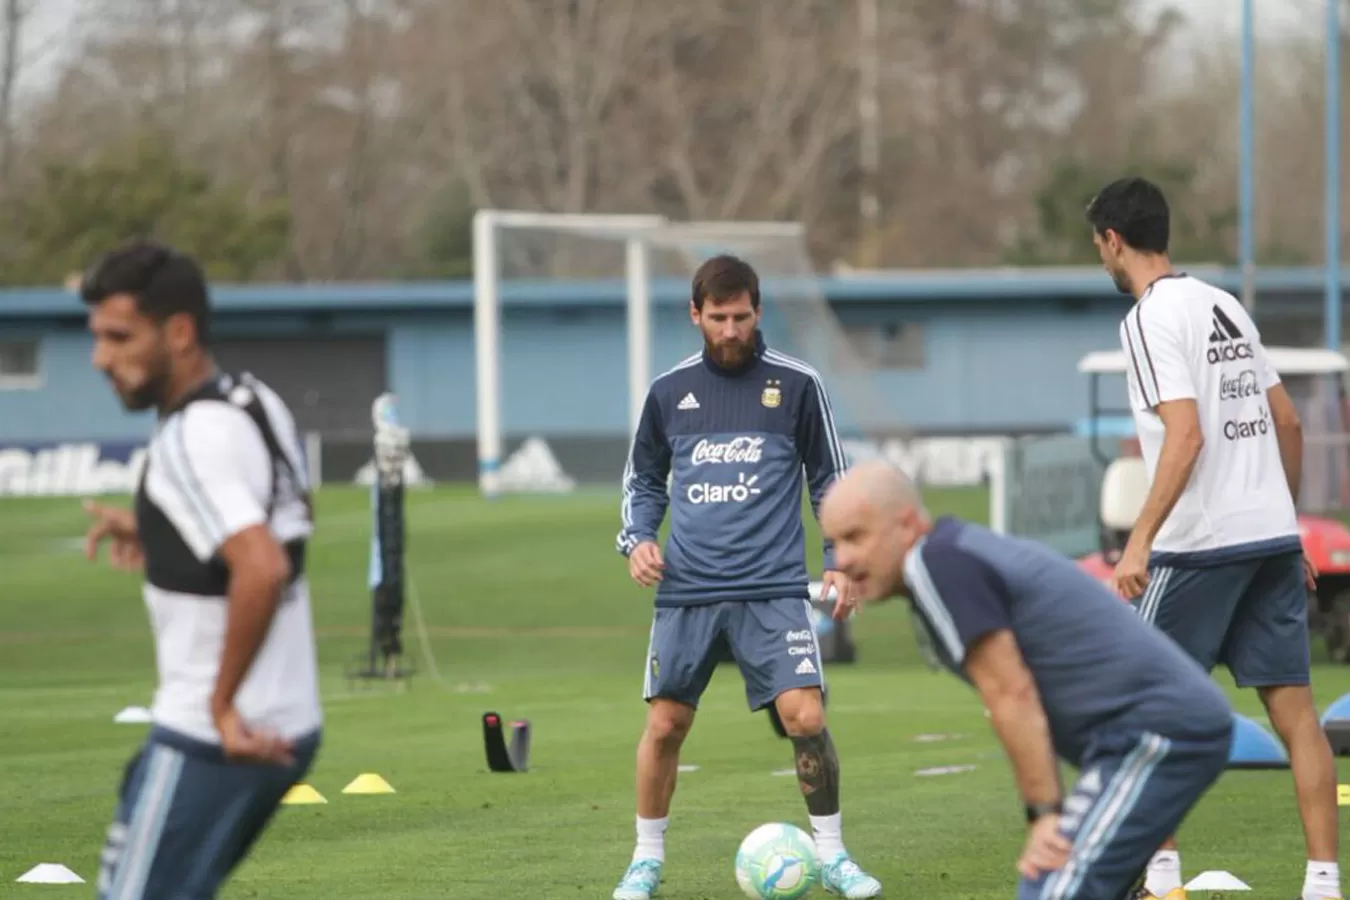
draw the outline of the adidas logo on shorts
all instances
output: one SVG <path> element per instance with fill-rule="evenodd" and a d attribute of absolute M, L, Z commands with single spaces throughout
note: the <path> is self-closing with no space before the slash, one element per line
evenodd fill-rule
<path fill-rule="evenodd" d="M 799 675 L 816 674 L 817 670 L 810 658 L 803 658 L 796 668 L 795 673 Z"/>

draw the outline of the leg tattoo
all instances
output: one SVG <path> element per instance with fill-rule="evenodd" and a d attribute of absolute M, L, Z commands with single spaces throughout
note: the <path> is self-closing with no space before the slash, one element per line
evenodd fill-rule
<path fill-rule="evenodd" d="M 819 735 L 792 738 L 796 768 L 800 786 L 810 814 L 814 816 L 830 816 L 840 812 L 839 765 L 837 754 L 828 730 L 823 730 Z"/>

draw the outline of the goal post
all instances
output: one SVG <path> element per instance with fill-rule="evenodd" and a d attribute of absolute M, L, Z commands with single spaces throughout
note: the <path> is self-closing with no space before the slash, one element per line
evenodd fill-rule
<path fill-rule="evenodd" d="M 882 419 L 895 426 L 900 420 L 882 399 L 875 383 L 875 369 L 862 364 L 826 298 L 807 251 L 805 227 L 800 222 L 678 221 L 647 215 L 561 214 L 504 210 L 478 211 L 474 223 L 475 331 L 478 471 L 480 493 L 491 497 L 511 489 L 499 475 L 503 464 L 502 305 L 509 284 L 519 289 L 554 287 L 573 281 L 606 281 L 621 285 L 625 296 L 626 404 L 627 438 L 635 430 L 646 394 L 657 367 L 653 354 L 657 318 L 652 286 L 679 284 L 684 293 L 695 268 L 709 257 L 726 251 L 746 259 L 760 275 L 764 328 L 768 341 L 818 370 L 834 400 L 837 427 L 857 438 L 878 436 Z M 883 429 L 890 437 L 904 431 L 902 426 Z M 673 324 L 667 296 L 665 322 Z"/>
<path fill-rule="evenodd" d="M 646 263 L 647 251 L 635 237 L 638 232 L 660 227 L 665 221 L 664 217 L 635 215 L 554 214 L 524 211 L 479 210 L 473 219 L 474 321 L 478 474 L 480 493 L 490 497 L 499 493 L 498 471 L 502 457 L 501 322 L 501 259 L 499 251 L 500 232 L 505 229 L 533 229 L 566 231 L 627 240 L 627 347 L 629 358 L 629 392 L 638 399 L 630 399 L 629 424 L 635 429 L 643 394 L 633 389 L 640 382 L 644 388 L 651 369 L 650 279 Z"/>

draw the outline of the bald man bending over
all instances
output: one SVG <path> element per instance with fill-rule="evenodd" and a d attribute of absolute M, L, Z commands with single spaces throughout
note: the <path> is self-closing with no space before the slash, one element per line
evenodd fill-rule
<path fill-rule="evenodd" d="M 1154 851 L 1177 827 L 1224 770 L 1230 750 L 1232 711 L 1224 695 L 1199 665 L 1096 580 L 1047 547 L 950 518 L 930 519 L 916 488 L 901 471 L 881 460 L 857 465 L 829 490 L 821 506 L 820 525 L 835 547 L 837 567 L 851 578 L 858 598 L 869 603 L 898 594 L 908 598 L 942 665 L 976 687 L 1011 765 L 1024 803 L 1029 832 L 1019 862 L 1018 900 L 1121 900 L 1132 893 Z M 1067 796 L 1061 787 L 1057 757 L 1079 769 L 1079 778 Z"/>

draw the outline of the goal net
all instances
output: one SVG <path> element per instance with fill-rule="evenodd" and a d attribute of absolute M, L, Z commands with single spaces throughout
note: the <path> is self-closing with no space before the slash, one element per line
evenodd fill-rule
<path fill-rule="evenodd" d="M 900 400 L 886 397 L 824 295 L 808 255 L 802 224 L 770 222 L 675 222 L 656 216 L 568 215 L 482 210 L 474 221 L 478 482 L 482 495 L 563 490 L 587 483 L 612 487 L 620 478 L 630 439 L 652 379 L 702 348 L 702 338 L 689 319 L 690 283 L 697 265 L 720 252 L 737 255 L 754 266 L 761 280 L 762 330 L 767 343 L 817 369 L 828 390 L 841 440 L 854 451 L 861 441 L 906 434 Z"/>

